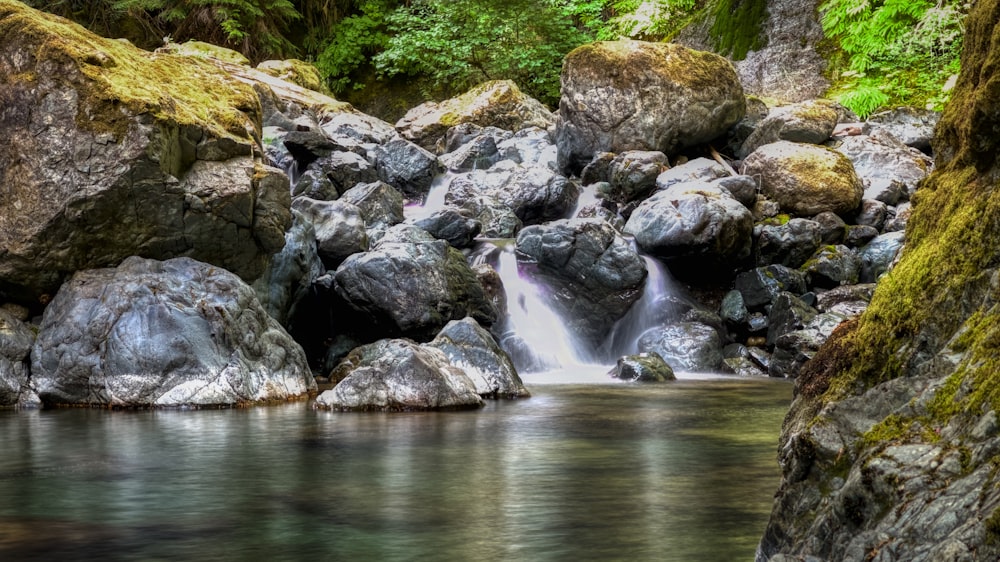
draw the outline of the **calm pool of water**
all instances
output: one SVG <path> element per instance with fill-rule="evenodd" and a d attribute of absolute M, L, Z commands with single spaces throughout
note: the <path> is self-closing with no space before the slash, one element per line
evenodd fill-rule
<path fill-rule="evenodd" d="M 782 381 L 712 378 L 648 386 L 620 384 L 533 385 L 529 376 L 530 400 L 491 403 L 480 411 L 408 414 L 363 414 L 316 412 L 303 403 L 241 410 L 128 412 L 90 410 L 0 411 L 0 560 L 539 560 L 615 560 L 722 561 L 752 560 L 779 478 L 775 457 L 778 431 L 791 396 L 791 385 Z"/>

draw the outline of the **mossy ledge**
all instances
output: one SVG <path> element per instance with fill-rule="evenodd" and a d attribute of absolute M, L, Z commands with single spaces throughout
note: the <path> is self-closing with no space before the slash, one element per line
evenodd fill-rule
<path fill-rule="evenodd" d="M 228 138 L 247 145 L 259 137 L 260 101 L 251 87 L 234 80 L 209 61 L 195 57 L 150 53 L 137 48 L 127 42 L 102 38 L 67 20 L 32 9 L 13 0 L 0 0 L 0 41 L 16 43 L 20 50 L 33 60 L 14 62 L 15 66 L 34 67 L 34 61 L 47 60 L 49 75 L 34 78 L 70 82 L 81 94 L 78 104 L 77 125 L 100 134 L 111 133 L 117 141 L 126 134 L 129 124 L 134 122 L 130 115 L 149 115 L 159 122 L 167 122 L 181 127 L 194 126 L 217 138 Z"/>
<path fill-rule="evenodd" d="M 922 560 L 955 559 L 954 553 L 970 553 L 973 559 L 997 559 L 1000 553 L 998 528 L 1000 441 L 996 416 L 1000 407 L 1000 135 L 1000 26 L 1000 0 L 980 0 L 969 15 L 959 83 L 935 133 L 936 170 L 917 191 L 901 262 L 878 283 L 871 305 L 855 325 L 844 325 L 804 368 L 795 400 L 781 435 L 782 484 L 757 559 L 762 561 L 781 553 L 841 560 L 860 560 L 849 553 L 864 552 L 871 558 L 889 548 L 895 559 Z M 934 513 L 942 509 L 954 512 L 954 522 L 937 524 Z M 979 491 L 978 501 L 964 504 L 956 498 L 970 489 Z"/>

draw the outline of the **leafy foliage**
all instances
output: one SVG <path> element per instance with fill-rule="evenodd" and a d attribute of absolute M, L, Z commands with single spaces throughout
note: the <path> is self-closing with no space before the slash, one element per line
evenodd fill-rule
<path fill-rule="evenodd" d="M 847 57 L 845 67 L 838 69 L 841 94 L 838 100 L 863 118 L 886 103 L 925 103 L 937 109 L 948 97 L 940 88 L 950 75 L 957 71 L 962 44 L 962 22 L 969 7 L 960 0 L 944 0 L 937 2 L 926 0 L 827 0 L 821 6 L 823 28 L 827 36 L 836 40 Z"/>
<path fill-rule="evenodd" d="M 361 89 L 362 85 L 352 80 L 351 74 L 368 62 L 372 56 L 386 47 L 389 43 L 386 18 L 390 12 L 390 3 L 385 0 L 372 0 L 361 3 L 358 13 L 344 18 L 332 26 L 327 40 L 317 58 L 316 65 L 322 74 L 327 77 L 328 84 L 334 93 L 341 93 L 352 87 Z"/>

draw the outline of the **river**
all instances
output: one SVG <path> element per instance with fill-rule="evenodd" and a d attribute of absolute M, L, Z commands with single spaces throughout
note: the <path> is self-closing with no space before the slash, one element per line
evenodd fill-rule
<path fill-rule="evenodd" d="M 752 561 L 779 479 L 776 457 L 777 436 L 792 393 L 787 381 L 683 376 L 681 381 L 661 385 L 611 384 L 550 384 L 552 379 L 525 377 L 532 399 L 492 402 L 479 411 L 401 414 L 363 414 L 314 411 L 306 403 L 232 410 L 114 412 L 84 409 L 0 412 L 0 560 L 572 560 Z"/>

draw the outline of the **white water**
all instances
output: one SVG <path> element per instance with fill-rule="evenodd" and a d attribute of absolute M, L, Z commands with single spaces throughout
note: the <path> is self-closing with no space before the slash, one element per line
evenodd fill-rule
<path fill-rule="evenodd" d="M 437 176 L 433 181 L 425 200 L 422 204 L 418 203 L 407 206 L 404 210 L 406 218 L 412 220 L 418 220 L 426 218 L 445 207 L 445 199 L 452 180 L 454 179 L 455 174 L 448 172 Z"/>
<path fill-rule="evenodd" d="M 647 256 L 643 256 L 648 273 L 642 297 L 634 303 L 626 315 L 618 321 L 603 345 L 601 355 L 611 361 L 621 356 L 638 353 L 638 341 L 643 332 L 659 324 L 663 316 L 662 301 L 665 296 L 676 293 L 675 282 L 666 267 L 657 260 Z"/>

